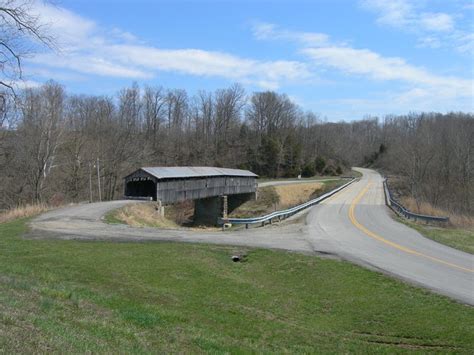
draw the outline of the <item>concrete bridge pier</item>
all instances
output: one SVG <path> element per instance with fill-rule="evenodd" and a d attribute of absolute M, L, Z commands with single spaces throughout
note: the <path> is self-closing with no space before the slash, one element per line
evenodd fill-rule
<path fill-rule="evenodd" d="M 240 194 L 220 196 L 198 199 L 195 200 L 194 217 L 194 222 L 198 224 L 218 225 L 218 218 L 226 218 L 228 214 L 247 201 L 257 198 L 255 193 L 243 193 L 245 194 Z"/>

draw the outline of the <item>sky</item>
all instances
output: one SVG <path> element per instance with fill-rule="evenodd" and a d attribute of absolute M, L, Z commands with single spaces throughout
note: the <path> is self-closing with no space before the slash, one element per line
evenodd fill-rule
<path fill-rule="evenodd" d="M 51 3 L 35 2 L 32 10 L 45 25 L 45 30 L 56 39 L 57 49 L 40 51 L 24 60 L 24 78 L 27 85 L 34 86 L 51 79 L 63 84 L 69 93 L 92 95 L 114 95 L 122 88 L 134 84 L 185 89 L 192 95 L 201 90 L 217 90 L 239 82 L 249 93 L 270 90 L 286 94 L 305 110 L 311 110 L 329 121 L 354 120 L 370 116 L 426 111 L 446 112 L 453 111 L 474 112 L 474 2 L 467 0 L 272 0 L 183 0 L 167 1 L 135 0 L 64 0 Z"/>

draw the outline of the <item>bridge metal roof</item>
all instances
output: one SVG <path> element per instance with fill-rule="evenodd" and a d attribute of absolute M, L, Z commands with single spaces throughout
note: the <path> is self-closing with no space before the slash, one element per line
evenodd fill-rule
<path fill-rule="evenodd" d="M 225 168 L 209 167 L 143 167 L 141 169 L 159 179 L 180 178 L 188 178 L 216 176 L 224 176 L 247 177 L 257 177 L 259 176 L 247 170 Z"/>

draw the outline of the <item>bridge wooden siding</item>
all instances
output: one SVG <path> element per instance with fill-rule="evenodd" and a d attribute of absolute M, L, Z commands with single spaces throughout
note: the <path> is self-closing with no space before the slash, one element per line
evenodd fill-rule
<path fill-rule="evenodd" d="M 207 167 L 154 167 L 152 168 L 141 168 L 124 178 L 125 186 L 124 194 L 126 198 L 135 199 L 133 198 L 160 200 L 163 204 L 167 204 L 179 202 L 187 200 L 193 200 L 219 196 L 255 193 L 257 186 L 256 180 L 257 175 L 247 170 Z"/>

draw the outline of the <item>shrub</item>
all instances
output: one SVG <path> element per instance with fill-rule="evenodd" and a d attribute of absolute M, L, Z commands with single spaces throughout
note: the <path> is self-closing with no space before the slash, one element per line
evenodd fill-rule
<path fill-rule="evenodd" d="M 317 157 L 315 160 L 315 169 L 317 173 L 322 174 L 326 166 L 326 160 L 322 157 Z"/>
<path fill-rule="evenodd" d="M 303 167 L 302 172 L 302 177 L 311 177 L 315 175 L 316 173 L 315 164 L 310 163 L 306 163 Z"/>

